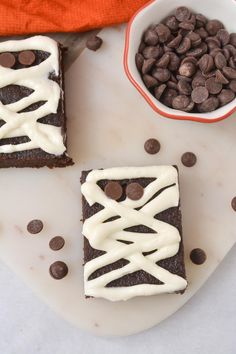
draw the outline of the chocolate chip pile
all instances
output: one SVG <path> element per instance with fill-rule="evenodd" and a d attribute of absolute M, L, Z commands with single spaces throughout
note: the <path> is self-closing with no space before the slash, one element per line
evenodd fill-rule
<path fill-rule="evenodd" d="M 236 88 L 236 33 L 229 34 L 220 21 L 215 19 L 209 21 L 203 14 L 195 14 L 185 7 L 180 7 L 175 10 L 175 15 L 171 15 L 158 25 L 153 25 L 147 29 L 143 35 L 136 58 L 136 65 L 141 74 L 144 83 L 148 89 L 154 96 L 166 106 L 179 110 L 187 112 L 210 112 L 229 103 L 235 98 Z"/>

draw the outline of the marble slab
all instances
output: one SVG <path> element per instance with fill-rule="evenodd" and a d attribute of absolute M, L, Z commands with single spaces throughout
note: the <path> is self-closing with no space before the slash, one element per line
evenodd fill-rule
<path fill-rule="evenodd" d="M 66 74 L 66 101 L 67 105 L 69 153 L 74 158 L 75 166 L 64 169 L 12 169 L 0 170 L 0 258 L 30 286 L 40 298 L 65 319 L 78 326 L 99 335 L 127 335 L 139 332 L 157 324 L 177 310 L 193 296 L 217 267 L 236 241 L 236 215 L 229 204 L 236 193 L 235 181 L 236 177 L 235 163 L 236 147 L 235 139 L 236 121 L 236 114 L 226 120 L 215 124 L 204 124 L 166 119 L 154 113 L 124 75 L 123 67 L 124 25 L 103 30 L 100 34 L 104 41 L 102 48 L 96 52 L 86 50 L 75 60 L 76 54 L 68 65 L 69 69 Z M 184 295 L 166 295 L 136 298 L 125 302 L 112 303 L 101 299 L 93 299 L 85 300 L 83 294 L 83 251 L 81 229 L 80 176 L 81 170 L 94 168 L 115 166 L 156 165 L 160 164 L 178 164 L 180 171 L 180 182 L 182 201 L 184 236 L 188 282 L 188 289 Z M 57 260 L 65 261 L 69 268 L 69 275 L 59 282 L 51 278 L 48 271 L 50 264 Z M 201 267 L 191 263 L 189 256 L 191 248 L 202 247 L 207 252 L 207 261 Z M 145 154 L 143 144 L 149 137 L 156 137 L 161 143 L 161 152 L 153 156 Z M 44 230 L 38 235 L 32 236 L 26 232 L 27 223 L 33 218 L 40 218 L 44 223 Z M 66 240 L 66 246 L 60 251 L 54 252 L 48 248 L 48 241 L 55 235 L 62 235 Z M 192 168 L 187 168 L 181 165 L 181 154 L 187 151 L 192 151 L 197 155 L 198 163 Z"/>

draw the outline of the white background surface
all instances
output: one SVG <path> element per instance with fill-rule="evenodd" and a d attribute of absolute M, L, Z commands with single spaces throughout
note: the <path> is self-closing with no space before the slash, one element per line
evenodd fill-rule
<path fill-rule="evenodd" d="M 28 288 L 4 265 L 0 263 L 0 354 L 7 354 L 94 354 L 158 354 L 194 354 L 198 353 L 205 354 L 234 354 L 236 350 L 236 279 L 235 275 L 236 263 L 236 245 L 234 247 L 213 275 L 193 298 L 178 312 L 157 326 L 143 333 L 129 337 L 117 338 L 99 338 L 84 332 L 70 325 L 53 313 L 50 309 L 34 296 Z"/>

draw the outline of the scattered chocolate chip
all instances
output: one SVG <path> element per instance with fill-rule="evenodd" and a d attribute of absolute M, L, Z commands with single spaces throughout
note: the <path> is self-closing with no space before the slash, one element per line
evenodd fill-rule
<path fill-rule="evenodd" d="M 219 102 L 220 100 L 220 105 L 222 106 L 229 103 L 230 102 L 235 98 L 235 94 L 232 90 L 228 89 L 223 89 L 218 96 Z"/>
<path fill-rule="evenodd" d="M 220 29 L 217 33 L 216 37 L 217 35 L 217 37 L 220 41 L 222 45 L 223 46 L 228 44 L 230 40 L 230 36 L 228 31 L 224 29 Z"/>
<path fill-rule="evenodd" d="M 234 93 L 236 93 L 236 80 L 232 80 L 231 82 L 230 80 L 229 87 Z"/>
<path fill-rule="evenodd" d="M 209 20 L 206 25 L 206 31 L 210 34 L 208 35 L 215 36 L 219 30 L 224 28 L 223 24 L 218 20 L 214 19 L 213 20 Z"/>
<path fill-rule="evenodd" d="M 106 184 L 104 191 L 107 197 L 114 200 L 119 200 L 122 195 L 123 192 L 122 187 L 119 182 L 113 181 L 111 181 Z"/>
<path fill-rule="evenodd" d="M 197 86 L 199 87 L 194 88 L 192 92 L 191 97 L 193 102 L 198 104 L 203 102 L 208 98 L 209 94 L 209 93 L 206 87 L 201 86 Z"/>
<path fill-rule="evenodd" d="M 183 154 L 181 158 L 182 164 L 187 167 L 191 167 L 195 165 L 197 161 L 197 158 L 195 154 L 191 152 L 187 152 Z"/>
<path fill-rule="evenodd" d="M 86 47 L 91 50 L 93 51 L 97 51 L 101 46 L 103 42 L 103 40 L 99 37 L 95 35 L 93 35 L 89 37 L 86 42 Z"/>
<path fill-rule="evenodd" d="M 157 97 L 155 98 L 159 100 L 164 92 L 167 86 L 166 84 L 161 84 L 161 85 L 154 88 L 154 96 Z M 169 81 L 168 83 L 170 83 Z"/>
<path fill-rule="evenodd" d="M 157 25 L 155 29 L 158 36 L 160 42 L 163 43 L 167 42 L 169 38 L 171 33 L 169 28 L 165 25 L 164 24 L 161 24 Z"/>
<path fill-rule="evenodd" d="M 188 106 L 190 102 L 190 98 L 188 96 L 184 95 L 180 95 L 176 96 L 173 100 L 172 105 L 174 109 L 185 111 L 185 110 Z"/>
<path fill-rule="evenodd" d="M 217 53 L 214 59 L 215 65 L 217 68 L 221 70 L 222 69 L 227 65 L 227 61 L 224 55 L 220 52 L 218 53 Z"/>
<path fill-rule="evenodd" d="M 60 236 L 55 236 L 57 237 L 52 238 L 49 243 L 49 247 L 53 250 L 55 251 L 59 250 L 63 248 L 65 244 L 65 242 L 64 238 Z"/>
<path fill-rule="evenodd" d="M 203 252 L 205 251 L 199 248 L 195 248 L 197 249 L 193 249 L 190 253 L 190 258 L 193 263 L 197 265 L 201 265 L 202 264 L 206 261 L 207 257 L 205 252 Z"/>
<path fill-rule="evenodd" d="M 144 37 L 144 41 L 147 45 L 152 46 L 153 46 L 157 45 L 159 41 L 158 36 L 155 30 L 153 29 L 149 29 L 145 32 Z"/>
<path fill-rule="evenodd" d="M 41 232 L 43 228 L 43 222 L 40 220 L 37 219 L 30 221 L 27 226 L 27 231 L 32 234 L 36 234 Z"/>
<path fill-rule="evenodd" d="M 210 94 L 216 94 L 220 93 L 220 92 L 222 89 L 222 84 L 217 82 L 215 78 L 216 77 L 212 77 L 206 80 L 206 88 Z M 197 102 L 200 103 L 202 102 Z"/>
<path fill-rule="evenodd" d="M 236 197 L 234 197 L 231 202 L 232 209 L 235 211 L 236 211 Z"/>
<path fill-rule="evenodd" d="M 63 279 L 68 273 L 68 268 L 66 264 L 64 262 L 60 261 L 57 261 L 50 265 L 49 272 L 52 277 L 57 280 Z"/>
<path fill-rule="evenodd" d="M 134 200 L 138 200 L 142 198 L 144 191 L 143 187 L 138 183 L 133 182 L 133 183 L 128 184 L 126 188 L 126 194 L 129 199 Z"/>
<path fill-rule="evenodd" d="M 160 143 L 157 139 L 151 138 L 149 139 L 145 142 L 144 147 L 145 151 L 149 154 L 155 154 L 159 152 L 160 151 L 160 147 L 161 147 Z"/>
<path fill-rule="evenodd" d="M 1 53 L 0 56 L 0 65 L 6 68 L 12 68 L 15 64 L 16 61 L 14 55 L 11 53 L 4 52 L 6 53 Z"/>
<path fill-rule="evenodd" d="M 176 18 L 179 22 L 186 21 L 190 18 L 191 14 L 188 8 L 187 7 L 181 6 L 182 7 L 178 7 L 175 12 L 175 16 Z"/>
<path fill-rule="evenodd" d="M 210 97 L 202 103 L 197 105 L 198 111 L 201 113 L 211 112 L 217 109 L 219 105 L 219 101 L 217 97 L 212 96 Z"/>
<path fill-rule="evenodd" d="M 25 66 L 29 66 L 33 64 L 35 62 L 36 58 L 36 57 L 33 51 L 27 50 L 25 51 L 23 51 L 19 53 L 18 58 L 19 63 L 20 63 Z"/>

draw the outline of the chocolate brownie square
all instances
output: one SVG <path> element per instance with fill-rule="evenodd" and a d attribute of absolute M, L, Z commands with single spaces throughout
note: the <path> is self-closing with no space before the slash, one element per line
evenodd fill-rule
<path fill-rule="evenodd" d="M 73 164 L 72 159 L 66 154 L 66 122 L 64 98 L 63 59 L 62 61 L 63 51 L 62 46 L 51 38 L 44 36 L 35 36 L 26 39 L 18 40 L 11 40 L 0 43 L 0 168 L 5 167 L 40 167 L 47 166 L 51 168 L 68 166 Z"/>
<path fill-rule="evenodd" d="M 149 167 L 120 167 L 82 172 L 81 181 L 83 221 L 84 249 L 84 284 L 86 297 L 102 297 L 112 301 L 126 300 L 136 296 L 143 296 L 164 293 L 183 293 L 187 285 L 185 271 L 179 191 L 178 172 L 176 166 L 153 166 Z"/>

